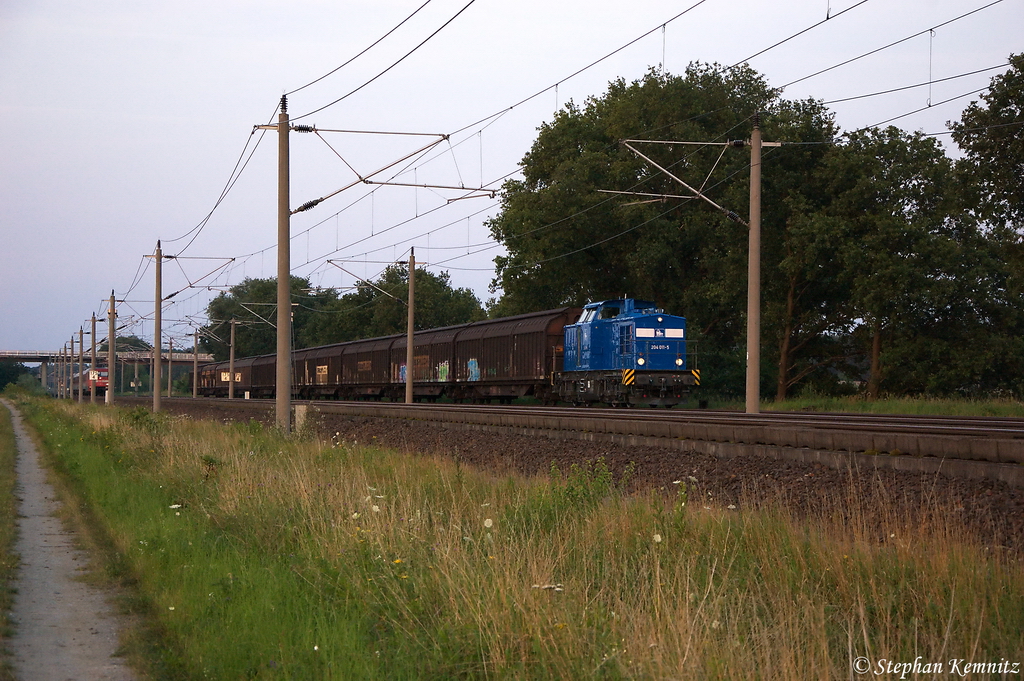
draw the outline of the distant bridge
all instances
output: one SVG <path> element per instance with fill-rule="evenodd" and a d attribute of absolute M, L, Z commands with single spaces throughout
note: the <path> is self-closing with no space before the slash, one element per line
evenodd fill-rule
<path fill-rule="evenodd" d="M 0 350 L 0 360 L 10 359 L 18 362 L 37 363 L 54 363 L 61 359 L 62 355 L 58 352 L 4 351 Z M 143 351 L 120 351 L 116 353 L 116 361 L 120 363 L 135 364 L 148 364 L 153 361 L 154 351 L 150 350 Z M 195 355 L 191 352 L 180 352 L 176 351 L 172 353 L 161 352 L 161 359 L 164 363 L 170 359 L 173 363 L 190 362 L 195 362 Z M 213 354 L 206 353 L 198 353 L 198 362 L 213 362 Z M 107 358 L 107 352 L 97 352 L 97 359 L 106 362 Z M 85 352 L 84 357 L 87 363 L 91 357 L 91 352 Z M 78 353 L 73 353 L 73 356 L 77 362 Z"/>

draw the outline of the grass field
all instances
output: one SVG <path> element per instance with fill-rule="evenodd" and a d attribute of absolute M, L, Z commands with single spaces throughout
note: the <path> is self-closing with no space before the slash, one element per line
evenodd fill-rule
<path fill-rule="evenodd" d="M 910 522 L 891 509 L 860 507 L 854 490 L 836 490 L 847 499 L 843 513 L 801 524 L 773 509 L 741 512 L 692 499 L 691 480 L 679 480 L 673 494 L 626 495 L 599 461 L 529 480 L 468 469 L 456 461 L 394 452 L 308 436 L 287 441 L 255 424 L 226 426 L 151 414 L 38 400 L 23 405 L 71 492 L 80 497 L 110 550 L 108 571 L 131 586 L 147 635 L 136 639 L 153 679 L 507 679 L 778 679 L 849 678 L 857 657 L 873 666 L 884 663 L 1024 660 L 1024 568 L 1017 558 L 977 544 L 936 509 Z"/>

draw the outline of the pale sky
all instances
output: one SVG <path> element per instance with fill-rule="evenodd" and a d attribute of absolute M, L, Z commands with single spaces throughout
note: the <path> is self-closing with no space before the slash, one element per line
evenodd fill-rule
<path fill-rule="evenodd" d="M 152 340 L 154 283 L 150 255 L 161 239 L 165 254 L 183 257 L 164 264 L 164 295 L 182 289 L 164 308 L 165 332 L 184 344 L 216 289 L 186 288 L 190 283 L 224 288 L 250 277 L 276 276 L 277 132 L 267 132 L 236 182 L 192 244 L 186 236 L 213 208 L 243 151 L 253 151 L 253 126 L 270 122 L 280 97 L 324 75 L 364 49 L 422 6 L 425 0 L 284 3 L 259 0 L 158 3 L 0 0 L 0 350 L 56 351 L 95 313 L 102 318 L 112 289 L 125 331 Z M 637 0 L 627 3 L 602 0 L 474 0 L 430 0 L 417 14 L 363 57 L 288 98 L 292 118 L 325 129 L 457 134 L 379 177 L 405 183 L 497 188 L 526 152 L 540 124 L 567 102 L 603 94 L 610 79 L 639 79 L 651 66 L 679 74 L 691 60 L 730 66 L 827 18 L 822 24 L 749 61 L 776 88 L 918 33 L 907 41 L 790 86 L 783 96 L 833 101 L 1001 66 L 1011 53 L 1024 52 L 1024 0 L 1005 0 L 945 25 L 992 0 L 793 0 L 771 3 L 742 0 Z M 471 288 L 486 301 L 496 253 L 483 222 L 497 212 L 497 201 L 486 197 L 451 201 L 467 192 L 358 185 L 292 218 L 292 271 L 322 286 L 353 286 L 354 278 L 325 261 L 332 258 L 360 277 L 372 278 L 415 245 L 418 262 L 449 272 L 454 286 Z M 392 163 L 434 138 L 324 133 L 291 136 L 291 204 L 294 208 L 355 181 L 345 161 L 363 175 Z M 831 104 L 842 130 L 853 130 L 924 108 L 891 123 L 906 129 L 940 134 L 978 94 L 1004 67 L 901 92 Z M 409 57 L 357 93 L 309 117 L 301 117 L 362 86 L 464 9 L 461 14 Z M 653 29 L 651 34 L 570 80 L 566 77 Z M 542 93 L 499 117 L 488 118 L 537 93 Z"/>

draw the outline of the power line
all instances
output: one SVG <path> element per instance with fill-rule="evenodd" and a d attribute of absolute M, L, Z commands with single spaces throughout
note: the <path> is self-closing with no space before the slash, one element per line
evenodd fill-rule
<path fill-rule="evenodd" d="M 670 23 L 675 21 L 694 9 L 705 3 L 708 0 L 700 0 L 674 16 L 634 39 L 556 82 L 508 107 L 454 131 L 451 135 L 454 135 L 476 126 L 497 116 L 502 115 L 532 100 L 593 67 L 643 39 Z"/>
<path fill-rule="evenodd" d="M 1009 66 L 1009 62 L 1000 65 L 977 70 L 939 79 L 935 79 L 912 85 L 895 88 L 871 93 L 826 101 L 821 103 L 826 105 L 850 101 L 892 93 L 956 79 L 1004 67 Z"/>
<path fill-rule="evenodd" d="M 536 97 L 545 92 L 549 91 L 552 87 L 556 87 L 560 83 L 564 82 L 569 79 L 589 68 L 604 60 L 620 51 L 626 47 L 645 37 L 662 26 L 669 22 L 664 22 L 654 29 L 645 34 L 639 38 L 629 43 L 610 53 L 604 57 L 577 71 L 571 75 L 559 81 L 554 85 L 546 88 L 540 91 L 534 95 L 517 103 L 510 107 L 503 109 L 497 114 L 492 115 L 480 120 L 473 124 L 461 128 L 452 134 L 463 132 L 479 124 L 487 121 L 491 121 L 488 126 L 492 124 L 495 117 L 503 115 L 512 109 Z M 923 31 L 897 42 L 870 52 L 860 56 L 852 60 L 848 60 L 822 71 L 816 73 L 801 79 L 799 80 L 804 80 L 824 72 L 845 64 L 865 56 L 875 53 L 879 51 L 900 43 L 910 39 L 911 38 L 920 35 L 928 31 Z M 344 247 L 335 250 L 333 253 L 340 251 L 367 240 L 370 238 L 373 238 L 373 236 L 378 236 L 391 230 L 401 225 L 406 224 L 412 220 L 406 220 L 408 221 L 403 221 L 384 230 L 376 233 L 370 237 L 364 238 L 352 243 L 348 244 Z M 964 17 L 996 4 L 1002 0 L 996 0 L 996 1 L 977 9 L 960 16 L 938 25 L 932 28 L 937 28 L 945 25 Z M 840 101 L 848 101 L 848 99 L 855 99 L 869 96 L 873 96 L 877 94 L 883 94 L 894 91 L 903 89 L 907 89 L 913 87 L 918 87 L 921 85 L 915 85 L 911 86 L 907 86 L 906 88 L 897 88 L 896 90 L 886 91 L 878 93 L 874 93 L 870 95 L 862 95 L 855 97 L 839 100 L 833 100 L 837 102 Z M 747 58 L 749 59 L 760 54 L 762 54 L 768 50 L 773 48 L 792 38 L 805 32 L 810 29 L 808 28 L 795 35 L 790 37 L 785 40 L 757 53 Z M 918 109 L 901 115 L 887 120 L 875 125 L 881 125 L 887 122 L 913 114 L 928 108 L 927 106 L 923 109 Z M 405 243 L 413 239 L 418 238 L 423 236 L 422 234 L 417 237 L 412 237 L 392 245 L 384 246 L 378 249 L 376 249 L 377 251 L 381 250 L 385 250 L 386 248 L 390 248 L 394 247 L 398 243 Z M 929 82 L 939 82 L 944 80 L 948 80 L 954 78 L 960 77 L 963 75 L 969 75 L 980 72 L 986 70 L 990 69 L 983 69 L 981 70 L 972 72 L 968 74 L 961 74 L 961 76 L 954 76 L 949 78 L 941 79 L 934 81 Z M 695 7 L 703 3 L 703 1 L 699 2 L 678 15 L 677 15 L 668 21 L 672 21 L 677 18 L 681 16 Z M 256 254 L 265 252 L 273 247 L 269 247 L 269 248 L 258 251 L 245 257 L 250 257 Z M 936 105 L 945 103 L 953 100 L 951 99 L 956 99 L 960 97 L 966 96 L 968 95 L 961 95 L 958 97 L 952 98 L 949 100 L 945 100 L 944 102 L 940 102 Z M 309 260 L 298 267 L 300 267 L 309 264 L 316 261 L 316 259 L 312 259 L 314 260 Z M 324 224 L 322 223 L 327 221 L 326 220 L 315 225 L 305 232 L 306 233 L 314 228 L 320 224 Z M 550 225 L 544 225 L 535 229 L 542 229 L 550 227 Z M 465 255 L 461 255 L 448 260 L 454 260 L 459 258 L 466 257 Z M 425 216 L 439 209 L 435 209 L 423 214 Z M 433 230 L 428 231 L 427 234 L 437 230 L 445 228 L 444 227 L 437 228 Z M 788 84 L 782 87 L 786 87 L 800 81 L 794 81 Z M 456 224 L 466 218 L 460 218 L 459 220 L 450 224 Z M 518 168 L 517 170 L 505 176 L 507 177 L 515 173 L 515 172 L 519 172 Z M 575 216 L 570 216 L 570 218 L 565 218 L 559 222 L 565 221 L 563 220 L 568 219 Z M 311 112 L 310 114 L 306 114 L 306 116 L 310 115 L 317 112 Z M 453 268 L 456 269 L 471 269 L 469 268 Z M 819 25 L 823 22 L 819 22 L 815 26 Z M 441 154 L 437 154 L 439 155 L 433 158 L 438 158 Z M 429 159 L 425 162 L 428 162 L 434 159 Z M 369 254 L 376 251 L 368 251 Z M 517 235 L 518 237 L 525 236 L 525 235 Z M 370 81 L 364 85 L 368 84 L 373 81 Z M 316 110 L 319 111 L 326 107 Z M 564 255 L 559 257 L 563 257 L 567 254 L 562 254 Z M 490 210 L 490 206 L 489 208 L 484 210 Z M 463 10 L 467 9 L 464 6 Z M 1000 68 L 998 67 L 990 67 L 993 68 Z M 859 5 L 864 3 L 858 3 Z M 848 9 L 854 9 L 852 7 Z M 928 29 L 929 31 L 934 29 Z M 331 217 L 336 217 L 337 213 L 336 215 Z M 462 246 L 458 247 L 462 249 Z M 320 257 L 326 257 L 325 255 Z M 843 11 L 848 11 L 847 9 Z M 335 101 L 340 101 L 339 99 Z M 420 215 L 416 217 L 421 217 Z M 552 224 L 557 224 L 556 222 Z M 471 255 L 470 253 L 466 255 Z M 447 262 L 446 260 L 442 262 Z M 382 74 L 378 75 L 383 75 L 383 71 Z M 346 95 L 346 97 L 348 96 L 350 95 Z M 341 212 L 343 211 L 339 211 L 339 213 Z M 853 6 L 856 7 L 857 5 Z M 353 93 L 348 93 L 351 94 Z M 967 93 L 970 94 L 972 93 Z M 358 199 L 361 200 L 363 199 Z M 498 242 L 493 242 L 496 243 Z M 485 250 L 487 249 L 482 249 Z"/>
<path fill-rule="evenodd" d="M 730 66 L 727 70 L 732 70 L 754 58 L 771 50 L 831 20 L 868 2 L 868 0 L 861 0 L 861 1 L 839 12 L 834 15 L 828 16 L 823 20 L 812 25 L 749 56 Z"/>
<path fill-rule="evenodd" d="M 790 82 L 781 86 L 780 90 L 784 90 L 790 86 L 799 83 L 827 72 L 889 48 L 930 32 L 988 8 L 1003 1 L 1004 0 L 995 0 L 990 3 L 949 20 L 896 41 L 834 65 Z"/>
<path fill-rule="evenodd" d="M 466 5 L 447 21 L 411 50 L 394 62 L 389 66 L 359 86 L 335 100 L 319 108 L 297 117 L 290 119 L 294 121 L 302 119 L 324 110 L 340 102 L 363 89 L 384 75 L 403 61 L 415 52 L 450 24 L 477 0 L 470 0 Z"/>
<path fill-rule="evenodd" d="M 399 23 L 381 37 L 358 53 L 334 69 L 320 77 L 286 93 L 285 96 L 289 96 L 306 88 L 332 75 L 357 59 L 384 40 L 412 18 L 428 4 L 432 1 L 427 0 Z"/>

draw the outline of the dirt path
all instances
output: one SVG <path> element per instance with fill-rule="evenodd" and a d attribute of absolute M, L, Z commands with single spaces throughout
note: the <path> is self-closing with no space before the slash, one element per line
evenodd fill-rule
<path fill-rule="evenodd" d="M 58 506 L 52 486 L 48 483 L 35 446 L 15 408 L 5 400 L 4 405 L 11 411 L 18 449 L 19 536 L 15 549 L 21 557 L 20 575 L 14 586 L 16 590 L 12 614 L 15 631 L 9 640 L 16 677 L 25 681 L 129 681 L 136 678 L 122 659 L 113 656 L 119 644 L 117 618 L 104 593 L 78 579 L 86 566 L 87 556 L 74 546 L 73 536 L 65 530 L 55 514 Z"/>

